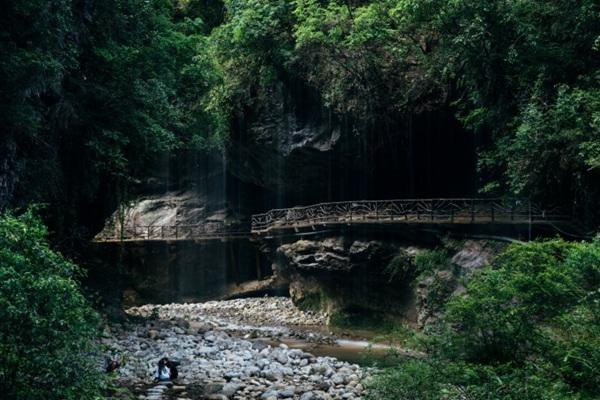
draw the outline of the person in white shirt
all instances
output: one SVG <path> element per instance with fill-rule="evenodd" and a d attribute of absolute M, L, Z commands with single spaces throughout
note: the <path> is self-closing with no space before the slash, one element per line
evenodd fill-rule
<path fill-rule="evenodd" d="M 155 374 L 155 381 L 169 381 L 170 379 L 170 370 L 168 367 L 168 360 L 165 356 L 159 360 Z"/>

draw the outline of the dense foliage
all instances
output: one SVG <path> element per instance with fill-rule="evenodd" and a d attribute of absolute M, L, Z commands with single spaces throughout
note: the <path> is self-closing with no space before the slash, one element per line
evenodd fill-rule
<path fill-rule="evenodd" d="M 133 0 L 88 1 L 60 0 L 8 1 L 0 17 L 0 120 L 3 129 L 0 145 L 0 178 L 2 189 L 0 208 L 33 202 L 49 202 L 53 225 L 64 242 L 81 233 L 85 239 L 90 233 L 76 231 L 102 220 L 102 210 L 113 209 L 137 183 L 151 179 L 151 167 L 177 148 L 196 150 L 219 145 L 213 134 L 211 116 L 203 111 L 202 100 L 209 68 L 200 67 L 195 57 L 211 24 L 219 22 L 219 7 L 205 7 L 202 1 L 175 3 L 168 0 L 137 1 Z M 90 215 L 88 209 L 100 209 L 100 215 Z M 188 10 L 194 5 L 202 9 Z"/>
<path fill-rule="evenodd" d="M 479 135 L 480 189 L 487 194 L 520 194 L 547 202 L 571 204 L 586 217 L 596 214 L 600 166 L 599 93 L 600 7 L 595 0 L 520 1 L 374 0 L 223 0 L 112 0 L 106 1 L 26 0 L 8 2 L 0 18 L 0 121 L 4 132 L 0 147 L 2 186 L 15 196 L 0 196 L 0 207 L 37 200 L 55 204 L 55 227 L 82 224 L 82 209 L 101 205 L 110 208 L 138 183 L 151 180 L 151 167 L 176 150 L 197 151 L 224 147 L 228 137 L 252 111 L 268 103 L 276 86 L 296 81 L 313 88 L 326 106 L 339 116 L 356 122 L 352 131 L 365 135 L 365 140 L 376 141 L 380 126 L 395 126 L 401 119 L 426 110 L 452 106 L 463 125 Z"/>
<path fill-rule="evenodd" d="M 492 268 L 481 271 L 469 280 L 466 293 L 453 298 L 446 304 L 442 321 L 432 327 L 423 341 L 429 355 L 427 359 L 406 361 L 399 367 L 388 370 L 375 378 L 372 384 L 370 397 L 374 399 L 438 399 L 457 398 L 480 399 L 591 399 L 600 396 L 600 240 L 590 243 L 574 243 L 555 240 L 512 245 L 499 256 Z"/>
<path fill-rule="evenodd" d="M 237 111 L 264 101 L 274 83 L 294 77 L 317 89 L 325 104 L 337 113 L 354 117 L 361 127 L 394 122 L 399 117 L 450 104 L 465 126 L 479 135 L 481 192 L 492 194 L 514 193 L 557 203 L 574 203 L 577 211 L 590 211 L 598 201 L 598 146 L 600 142 L 598 97 L 600 25 L 600 7 L 595 0 L 558 1 L 382 0 L 373 1 L 309 0 L 268 1 L 226 1 L 226 21 L 209 37 L 223 78 L 212 90 L 213 98 L 228 106 L 220 109 Z"/>
<path fill-rule="evenodd" d="M 296 82 L 309 87 L 332 113 L 353 125 L 347 131 L 375 142 L 383 132 L 404 135 L 397 122 L 427 110 L 452 109 L 464 127 L 478 136 L 480 191 L 492 195 L 516 194 L 547 202 L 567 204 L 589 220 L 600 221 L 600 3 L 596 0 L 32 0 L 4 1 L 0 24 L 0 209 L 36 202 L 49 202 L 51 227 L 67 249 L 77 239 L 90 239 L 90 230 L 141 184 L 153 181 L 152 167 L 179 152 L 225 151 L 233 134 L 256 109 L 269 103 L 275 87 Z M 430 360 L 413 360 L 376 378 L 372 398 L 440 399 L 445 398 L 592 398 L 600 396 L 600 242 L 575 244 L 553 241 L 512 246 L 498 259 L 494 269 L 480 273 L 468 284 L 468 292 L 447 304 L 444 321 L 429 337 Z M 79 357 L 89 350 L 94 318 L 73 280 L 77 269 L 47 246 L 45 230 L 30 213 L 20 218 L 9 215 L 0 218 L 0 380 L 2 393 L 23 398 L 78 398 L 94 395 L 93 370 Z M 448 255 L 432 252 L 417 259 L 418 274 L 430 272 Z M 386 268 L 392 281 L 408 274 L 401 254 Z"/>
<path fill-rule="evenodd" d="M 100 392 L 103 382 L 94 347 L 97 325 L 97 316 L 81 293 L 77 279 L 79 272 L 78 268 L 48 246 L 46 229 L 37 217 L 30 212 L 20 216 L 6 215 L 0 218 L 0 321 L 0 391 L 5 399 L 85 399 L 100 398 Z"/>

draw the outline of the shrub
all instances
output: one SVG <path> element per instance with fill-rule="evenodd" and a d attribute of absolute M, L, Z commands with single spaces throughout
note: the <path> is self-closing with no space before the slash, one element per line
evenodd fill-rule
<path fill-rule="evenodd" d="M 432 359 L 414 359 L 404 361 L 397 367 L 386 370 L 367 383 L 368 393 L 366 399 L 415 400 L 446 400 L 455 399 L 486 400 L 511 399 L 518 400 L 576 399 L 578 398 L 566 384 L 556 379 L 551 370 L 530 364 L 516 369 L 512 364 L 499 365 L 495 367 L 459 362 L 451 362 Z"/>
<path fill-rule="evenodd" d="M 80 272 L 77 267 L 48 246 L 46 228 L 31 211 L 19 217 L 8 214 L 0 217 L 0 386 L 3 398 L 18 399 L 88 399 L 99 397 L 102 380 L 94 353 L 94 338 L 96 334 L 97 316 L 82 294 L 76 279 Z"/>
<path fill-rule="evenodd" d="M 453 336 L 455 347 L 463 358 L 474 361 L 493 362 L 504 362 L 518 360 L 540 348 L 544 341 L 540 327 L 567 307 L 574 305 L 583 293 L 577 283 L 577 271 L 571 268 L 564 268 L 562 262 L 571 248 L 570 244 L 558 240 L 510 246 L 498 259 L 494 269 L 488 269 L 474 276 L 467 285 L 467 291 L 465 295 L 453 298 L 447 305 L 446 316 L 447 323 L 457 327 Z"/>
<path fill-rule="evenodd" d="M 423 343 L 428 353 L 428 359 L 411 361 L 376 375 L 369 385 L 369 398 L 388 399 L 541 399 L 595 399 L 600 397 L 600 238 L 590 243 L 571 243 L 560 240 L 542 241 L 511 245 L 496 259 L 492 268 L 474 274 L 466 284 L 467 293 L 451 298 L 444 308 L 445 315 L 439 323 L 429 329 Z"/>
<path fill-rule="evenodd" d="M 403 281 L 409 278 L 411 278 L 414 272 L 412 263 L 409 256 L 405 252 L 401 251 L 392 258 L 388 264 L 384 269 L 384 274 L 388 275 L 389 282 L 396 281 Z"/>
<path fill-rule="evenodd" d="M 367 384 L 368 390 L 366 400 L 396 399 L 401 400 L 428 400 L 441 399 L 443 384 L 439 378 L 437 372 L 430 363 L 420 360 L 406 360 L 396 367 L 388 369 L 378 375 Z"/>
<path fill-rule="evenodd" d="M 417 271 L 418 279 L 422 279 L 433 274 L 433 272 L 437 270 L 448 269 L 450 266 L 450 256 L 449 251 L 445 248 L 437 248 L 439 249 L 428 250 L 418 253 L 415 257 L 414 263 Z"/>

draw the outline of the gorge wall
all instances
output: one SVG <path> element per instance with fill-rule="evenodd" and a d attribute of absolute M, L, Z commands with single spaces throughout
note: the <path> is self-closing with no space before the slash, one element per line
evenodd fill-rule
<path fill-rule="evenodd" d="M 475 188 L 475 138 L 463 130 L 447 107 L 385 122 L 365 124 L 333 113 L 325 107 L 314 92 L 302 84 L 282 81 L 273 85 L 269 100 L 244 113 L 236 123 L 224 156 L 183 152 L 158 162 L 151 174 L 154 178 L 123 211 L 124 225 L 207 225 L 215 222 L 248 230 L 251 215 L 273 208 L 342 200 L 469 196 Z M 270 287 L 289 287 L 289 293 L 298 304 L 322 307 L 331 312 L 342 310 L 385 311 L 417 323 L 416 298 L 409 278 L 392 280 L 385 269 L 393 258 L 404 253 L 408 266 L 412 257 L 422 249 L 436 244 L 435 236 L 418 234 L 402 238 L 361 232 L 344 235 L 285 242 L 252 244 L 246 241 L 232 243 L 152 242 L 127 243 L 124 248 L 115 243 L 99 245 L 106 266 L 122 264 L 127 300 L 136 303 L 144 301 L 161 302 L 195 300 L 223 297 L 232 292 L 230 285 L 262 278 L 273 273 L 276 281 Z M 98 237 L 118 235 L 119 219 L 115 212 Z"/>
<path fill-rule="evenodd" d="M 448 107 L 403 117 L 399 116 L 386 121 L 365 123 L 342 115 L 337 115 L 323 105 L 320 98 L 312 90 L 297 82 L 280 82 L 272 86 L 270 98 L 241 117 L 233 131 L 227 157 L 228 172 L 243 182 L 256 186 L 260 198 L 259 211 L 276 208 L 330 201 L 366 199 L 415 198 L 465 196 L 475 191 L 475 137 L 463 129 Z"/>
<path fill-rule="evenodd" d="M 331 323 L 342 324 L 365 317 L 372 321 L 399 320 L 421 327 L 436 319 L 438 309 L 449 296 L 462 290 L 461 279 L 467 279 L 473 271 L 489 266 L 492 259 L 505 244 L 496 241 L 440 239 L 436 234 L 424 233 L 415 236 L 348 229 L 344 232 L 326 233 L 312 237 L 269 241 L 262 248 L 271 261 L 275 280 L 287 283 L 291 299 L 301 308 L 318 310 L 326 313 Z"/>
<path fill-rule="evenodd" d="M 124 304 L 130 306 L 151 303 L 190 302 L 227 298 L 239 294 L 258 293 L 265 288 L 260 285 L 246 285 L 250 282 L 268 278 L 270 274 L 263 257 L 250 241 L 241 239 L 225 241 L 215 240 L 196 242 L 192 240 L 172 241 L 148 241 L 126 242 L 122 244 L 108 243 L 96 243 L 93 250 L 95 258 L 99 260 L 97 267 L 90 271 L 90 278 L 98 285 L 105 284 L 104 290 L 122 298 Z"/>

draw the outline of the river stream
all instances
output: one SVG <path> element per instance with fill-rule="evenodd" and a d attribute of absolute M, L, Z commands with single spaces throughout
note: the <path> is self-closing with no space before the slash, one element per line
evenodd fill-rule
<path fill-rule="evenodd" d="M 341 337 L 326 330 L 324 315 L 299 311 L 288 298 L 265 297 L 189 304 L 146 305 L 125 310 L 135 322 L 111 326 L 104 342 L 111 358 L 121 360 L 123 365 L 116 372 L 119 386 L 130 389 L 139 399 L 179 399 L 184 400 L 207 399 L 273 399 L 285 398 L 306 400 L 327 399 L 360 399 L 363 395 L 365 382 L 373 371 L 369 363 L 386 359 L 391 347 L 351 337 Z M 178 380 L 166 384 L 156 384 L 152 382 L 157 361 L 162 357 L 168 357 L 180 361 Z"/>

